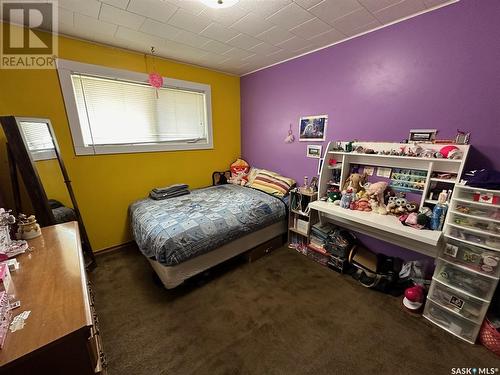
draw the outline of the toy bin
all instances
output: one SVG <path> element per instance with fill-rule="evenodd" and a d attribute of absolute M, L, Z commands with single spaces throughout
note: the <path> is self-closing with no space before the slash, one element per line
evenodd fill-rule
<path fill-rule="evenodd" d="M 496 287 L 498 279 L 482 275 L 478 273 L 470 271 L 465 268 L 437 259 L 436 268 L 433 278 L 439 282 L 451 288 L 486 302 L 490 302 Z"/>
<path fill-rule="evenodd" d="M 459 337 L 468 342 L 474 344 L 478 333 L 481 327 L 481 323 L 474 323 L 467 319 L 463 318 L 431 301 L 432 300 L 428 300 L 425 306 L 423 316 L 430 321 L 456 336 Z"/>
<path fill-rule="evenodd" d="M 447 238 L 445 245 L 441 250 L 438 257 L 446 261 L 455 263 L 466 268 L 484 275 L 499 278 L 500 276 L 500 252 L 489 250 L 462 242 Z"/>
<path fill-rule="evenodd" d="M 470 228 L 461 227 L 449 222 L 445 230 L 445 235 L 453 239 L 466 242 L 466 243 L 474 245 L 482 246 L 488 249 L 500 251 L 500 235 L 491 235 L 485 232 L 478 230 Z"/>
<path fill-rule="evenodd" d="M 432 284 L 427 298 L 433 302 L 446 309 L 477 324 L 481 324 L 484 316 L 489 306 L 488 302 L 485 302 L 462 293 L 450 288 L 445 285 L 438 282 L 432 283 Z"/>
<path fill-rule="evenodd" d="M 479 335 L 480 342 L 487 348 L 500 357 L 500 333 L 490 322 L 487 317 L 486 317 L 481 328 Z"/>

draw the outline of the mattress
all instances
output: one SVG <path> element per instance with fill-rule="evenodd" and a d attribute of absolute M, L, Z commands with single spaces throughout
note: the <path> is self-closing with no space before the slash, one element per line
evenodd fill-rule
<path fill-rule="evenodd" d="M 284 220 L 286 216 L 286 206 L 282 199 L 257 190 L 230 184 L 210 187 L 193 191 L 188 195 L 157 201 L 147 198 L 133 203 L 129 208 L 133 235 L 138 247 L 145 256 L 167 266 L 174 266 L 193 258 L 211 251 L 238 238 L 273 224 Z"/>

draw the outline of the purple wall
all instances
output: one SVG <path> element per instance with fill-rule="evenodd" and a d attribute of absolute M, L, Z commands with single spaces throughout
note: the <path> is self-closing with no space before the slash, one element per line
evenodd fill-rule
<path fill-rule="evenodd" d="M 243 77 L 241 81 L 242 111 L 242 156 L 252 165 L 277 171 L 301 182 L 304 175 L 312 176 L 316 174 L 318 160 L 305 157 L 307 142 L 283 143 L 290 123 L 297 138 L 299 116 L 329 114 L 327 140 L 400 141 L 408 136 L 409 128 L 438 128 L 440 138 L 454 137 L 457 129 L 472 131 L 471 143 L 475 148 L 471 151 L 468 168 L 500 168 L 499 148 L 500 138 L 500 26 L 500 0 L 463 0 L 457 3 L 291 61 Z M 370 246 L 380 251 L 385 244 L 371 240 Z"/>

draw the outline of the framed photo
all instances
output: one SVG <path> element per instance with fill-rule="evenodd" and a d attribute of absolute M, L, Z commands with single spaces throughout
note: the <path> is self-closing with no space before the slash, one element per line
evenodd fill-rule
<path fill-rule="evenodd" d="M 307 150 L 306 155 L 307 157 L 320 159 L 321 157 L 322 146 L 320 145 L 307 145 Z"/>
<path fill-rule="evenodd" d="M 328 119 L 328 115 L 319 115 L 315 116 L 301 117 L 299 123 L 299 141 L 324 141 L 325 139 L 327 125 Z"/>
<path fill-rule="evenodd" d="M 437 130 L 435 129 L 414 129 L 410 130 L 409 138 L 409 142 L 433 142 L 436 138 Z"/>

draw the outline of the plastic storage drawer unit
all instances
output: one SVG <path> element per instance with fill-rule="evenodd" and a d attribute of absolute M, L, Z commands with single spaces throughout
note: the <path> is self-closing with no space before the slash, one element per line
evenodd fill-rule
<path fill-rule="evenodd" d="M 463 268 L 444 261 L 438 258 L 436 265 L 436 269 L 433 278 L 453 289 L 457 289 L 463 293 L 477 298 L 487 302 L 491 301 L 491 298 L 496 288 L 498 281 L 497 279 L 469 271 Z"/>
<path fill-rule="evenodd" d="M 478 324 L 482 324 L 483 317 L 487 310 L 490 303 L 482 301 L 450 288 L 438 282 L 434 282 L 431 286 L 428 296 L 428 299 L 460 316 L 472 321 Z"/>
<path fill-rule="evenodd" d="M 473 271 L 489 276 L 496 277 L 496 278 L 500 277 L 500 253 L 492 250 L 489 250 L 462 242 L 449 239 L 447 239 L 446 243 L 440 252 L 439 257 L 467 268 Z"/>
<path fill-rule="evenodd" d="M 447 227 L 445 230 L 445 235 L 453 239 L 463 241 L 472 244 L 485 247 L 493 250 L 500 251 L 500 236 L 498 235 L 494 236 L 482 231 L 480 231 L 470 228 L 462 227 L 458 227 L 451 223 L 448 223 Z"/>
<path fill-rule="evenodd" d="M 425 306 L 423 316 L 438 326 L 470 343 L 475 343 L 476 338 L 480 329 L 481 324 L 474 323 L 469 320 L 462 318 L 429 300 L 428 300 Z"/>

